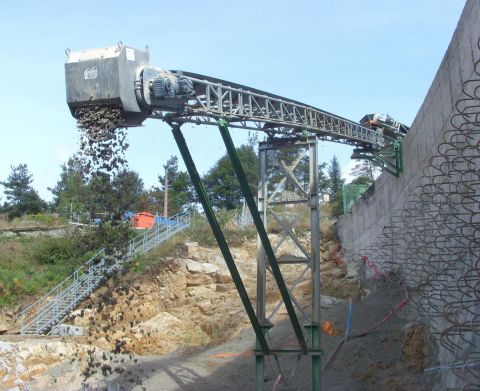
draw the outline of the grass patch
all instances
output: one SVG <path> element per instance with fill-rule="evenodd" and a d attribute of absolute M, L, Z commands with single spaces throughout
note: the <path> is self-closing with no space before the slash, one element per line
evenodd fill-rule
<path fill-rule="evenodd" d="M 77 268 L 104 246 L 116 247 L 120 243 L 125 243 L 133 234 L 130 228 L 107 225 L 97 227 L 84 231 L 76 231 L 59 238 L 55 238 L 44 235 L 33 237 L 20 236 L 12 237 L 0 237 L 0 307 L 9 307 L 14 306 L 28 296 L 37 295 L 42 295 L 73 273 Z"/>
<path fill-rule="evenodd" d="M 127 267 L 128 269 L 137 274 L 142 274 L 155 268 L 159 265 L 160 261 L 168 257 L 173 257 L 180 254 L 179 244 L 184 243 L 188 236 L 188 232 L 184 231 L 158 247 L 148 252 L 148 253 L 137 256 Z"/>
<path fill-rule="evenodd" d="M 74 238 L 53 239 L 46 237 L 30 238 L 20 237 L 18 238 L 0 239 L 0 307 L 8 307 L 14 305 L 26 296 L 44 293 L 74 271 L 77 266 L 83 261 L 83 257 L 75 257 L 73 253 L 66 253 L 64 249 L 73 248 Z M 55 244 L 55 240 L 59 240 L 59 244 Z"/>
<path fill-rule="evenodd" d="M 52 227 L 56 226 L 65 225 L 68 220 L 68 215 L 63 215 L 46 213 L 44 214 L 26 215 L 9 220 L 6 215 L 0 215 L 0 229 L 5 230 L 19 228 L 40 227 L 38 226 L 47 227 Z"/>

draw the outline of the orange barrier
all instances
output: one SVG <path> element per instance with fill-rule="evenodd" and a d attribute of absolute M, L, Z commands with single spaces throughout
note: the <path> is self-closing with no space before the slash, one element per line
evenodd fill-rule
<path fill-rule="evenodd" d="M 333 325 L 330 321 L 326 320 L 325 319 L 322 323 L 322 328 L 324 332 L 330 336 L 333 336 L 334 334 L 334 329 Z"/>

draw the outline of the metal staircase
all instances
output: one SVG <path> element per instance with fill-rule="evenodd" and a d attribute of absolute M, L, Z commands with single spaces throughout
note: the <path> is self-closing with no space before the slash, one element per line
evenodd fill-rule
<path fill-rule="evenodd" d="M 71 275 L 34 303 L 21 312 L 18 318 L 21 325 L 20 334 L 48 334 L 52 327 L 62 322 L 77 305 L 87 297 L 116 271 L 120 269 L 122 265 L 129 262 L 137 255 L 147 252 L 165 242 L 173 236 L 190 226 L 191 218 L 190 214 L 186 213 L 177 215 L 170 219 L 168 224 L 157 225 L 132 239 L 123 246 L 124 254 L 116 257 L 105 253 L 105 249 L 101 250 L 81 266 Z"/>

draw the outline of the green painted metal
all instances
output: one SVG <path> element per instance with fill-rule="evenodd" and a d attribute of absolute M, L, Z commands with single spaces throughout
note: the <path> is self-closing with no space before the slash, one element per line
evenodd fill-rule
<path fill-rule="evenodd" d="M 388 148 L 383 148 L 378 151 L 374 151 L 354 150 L 352 157 L 354 159 L 367 159 L 377 166 L 393 175 L 399 177 L 403 171 L 403 167 L 402 144 L 403 140 L 399 138 Z"/>
<path fill-rule="evenodd" d="M 312 391 L 320 391 L 321 387 L 321 359 L 322 353 L 312 356 L 312 382 L 311 386 Z M 320 326 L 316 325 L 311 325 L 311 338 L 312 350 L 320 350 Z"/>
<path fill-rule="evenodd" d="M 179 124 L 168 123 L 172 127 L 172 132 L 190 176 L 193 185 L 196 191 L 213 232 L 236 287 L 256 335 L 257 340 L 260 347 L 268 355 L 269 349 L 264 333 L 253 308 L 242 280 L 220 226 L 217 220 L 211 204 L 208 198 L 207 193 L 199 175 L 183 135 Z"/>
<path fill-rule="evenodd" d="M 256 342 L 255 368 L 256 374 L 255 387 L 255 391 L 264 391 L 265 373 L 265 355 L 271 353 L 271 349 L 267 352 L 261 348 L 260 342 L 257 337 Z M 262 325 L 262 332 L 264 336 L 268 331 L 272 325 Z M 262 354 L 258 354 L 259 351 Z"/>
<path fill-rule="evenodd" d="M 344 213 L 350 213 L 353 205 L 368 189 L 371 185 L 363 185 L 347 184 L 343 186 L 342 194 L 343 192 L 343 207 Z"/>
<path fill-rule="evenodd" d="M 258 212 L 257 206 L 246 177 L 232 139 L 229 132 L 227 122 L 222 119 L 217 119 L 218 126 L 238 180 L 247 204 L 250 211 L 265 252 L 288 314 L 296 336 L 300 347 L 305 355 L 308 349 L 303 332 L 296 314 L 284 280 L 279 267 L 272 247 L 260 215 Z"/>
<path fill-rule="evenodd" d="M 397 166 L 399 169 L 399 173 L 402 173 L 403 171 L 403 152 L 402 147 L 403 143 L 403 139 L 398 139 L 395 144 L 394 146 L 396 157 Z"/>

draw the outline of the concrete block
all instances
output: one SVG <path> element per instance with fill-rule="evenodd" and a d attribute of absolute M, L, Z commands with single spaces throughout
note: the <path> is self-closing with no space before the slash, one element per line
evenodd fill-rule
<path fill-rule="evenodd" d="M 75 326 L 64 324 L 59 324 L 59 325 L 52 327 L 50 334 L 56 336 L 66 336 L 70 335 L 77 336 L 82 336 L 84 335 L 83 331 L 83 327 Z"/>

